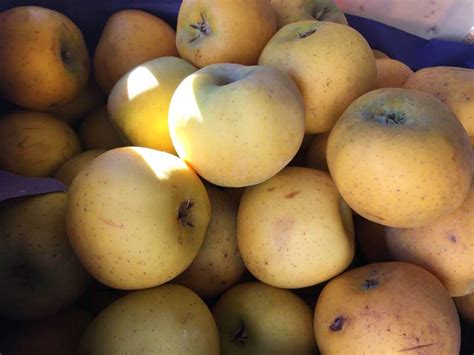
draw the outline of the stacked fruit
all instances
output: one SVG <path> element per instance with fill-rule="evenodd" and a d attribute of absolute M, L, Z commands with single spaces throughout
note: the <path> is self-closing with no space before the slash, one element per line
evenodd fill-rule
<path fill-rule="evenodd" d="M 348 25 L 343 13 L 329 0 L 241 0 L 237 1 L 183 0 L 175 30 L 153 14 L 138 10 L 123 10 L 109 17 L 91 60 L 81 30 L 63 14 L 41 7 L 17 7 L 0 13 L 0 94 L 17 107 L 0 118 L 0 168 L 19 175 L 60 179 L 70 190 L 4 201 L 0 205 L 0 315 L 9 319 L 35 320 L 22 326 L 8 344 L 12 352 L 39 353 L 122 354 L 306 354 L 393 353 L 398 352 L 456 354 L 460 352 L 461 328 L 453 297 L 462 316 L 472 321 L 474 298 L 474 70 L 450 67 L 425 68 L 414 73 L 408 66 L 371 48 L 361 34 Z"/>

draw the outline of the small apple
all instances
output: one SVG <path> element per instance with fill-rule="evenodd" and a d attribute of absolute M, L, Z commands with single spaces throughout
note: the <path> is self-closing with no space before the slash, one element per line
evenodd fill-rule
<path fill-rule="evenodd" d="M 104 150 L 99 149 L 93 150 L 85 151 L 77 155 L 66 161 L 58 170 L 54 176 L 54 178 L 59 180 L 68 187 L 71 184 L 76 175 L 90 163 L 94 159 L 106 151 Z"/>
<path fill-rule="evenodd" d="M 354 236 L 351 211 L 343 201 L 329 175 L 325 172 L 303 167 L 286 167 L 277 175 L 258 185 L 248 187 L 242 197 L 238 211 L 237 228 L 237 240 L 240 253 L 248 270 L 259 280 L 273 286 L 283 288 L 299 288 L 311 286 L 332 278 L 348 267 L 354 257 Z"/>
<path fill-rule="evenodd" d="M 471 185 L 473 160 L 474 156 L 466 131 L 449 109 L 433 96 L 419 91 L 396 88 L 377 89 L 364 95 L 353 102 L 339 119 L 331 131 L 327 145 L 327 160 L 330 173 L 343 198 L 356 213 L 374 222 L 387 226 L 401 228 L 412 228 L 429 224 L 459 208 L 468 194 Z"/>
<path fill-rule="evenodd" d="M 173 28 L 166 22 L 150 13 L 135 9 L 127 9 L 116 12 L 107 20 L 95 50 L 93 59 L 94 75 L 97 82 L 104 92 L 108 94 L 117 81 L 130 70 L 136 66 L 153 59 L 164 56 L 178 56 L 176 45 L 176 34 Z"/>
<path fill-rule="evenodd" d="M 272 355 L 277 354 L 314 354 L 316 350 L 316 345 L 313 333 L 312 312 L 309 306 L 295 294 L 288 290 L 279 289 L 259 282 L 245 282 L 237 285 L 224 293 L 213 308 L 213 314 L 216 321 L 219 333 L 222 354 Z"/>
<path fill-rule="evenodd" d="M 278 29 L 290 23 L 306 20 L 313 20 L 334 22 L 346 25 L 348 24 L 346 17 L 342 11 L 333 0 L 270 0 L 270 2 L 277 15 L 277 25 Z"/>
<path fill-rule="evenodd" d="M 278 31 L 267 44 L 260 55 L 259 64 L 272 66 L 291 76 L 298 86 L 304 98 L 305 108 L 306 134 L 323 133 L 329 131 L 339 117 L 354 99 L 374 88 L 376 77 L 376 66 L 373 54 L 367 42 L 361 34 L 351 27 L 337 23 L 316 21 L 299 21 L 285 26 Z"/>
<path fill-rule="evenodd" d="M 384 58 L 390 58 L 387 54 L 379 50 L 373 49 L 372 50 L 372 51 L 374 55 L 375 59 Z"/>
<path fill-rule="evenodd" d="M 127 145 L 131 145 L 116 126 L 113 123 L 107 110 L 107 106 L 103 105 L 93 110 L 86 115 L 82 121 L 79 127 L 78 133 L 80 141 L 85 150 L 103 149 L 108 150 L 120 147 Z"/>
<path fill-rule="evenodd" d="M 459 354 L 461 335 L 459 318 L 453 301 L 440 281 L 428 271 L 412 264 L 396 262 L 370 264 L 348 271 L 331 280 L 324 288 L 317 301 L 314 316 L 314 327 L 317 344 L 322 354 L 362 354 L 366 353 L 381 354 Z"/>
<path fill-rule="evenodd" d="M 66 214 L 66 227 L 70 242 L 79 259 L 92 276 L 107 286 L 120 289 L 137 289 L 157 286 L 174 278 L 188 267 L 197 254 L 203 242 L 210 216 L 210 203 L 205 187 L 193 170 L 176 156 L 163 152 L 141 147 L 125 147 L 114 149 L 104 153 L 95 159 L 75 177 L 70 188 Z"/>
<path fill-rule="evenodd" d="M 302 97 L 296 85 L 287 75 L 274 68 L 266 66 L 248 66 L 227 63 L 211 65 L 197 71 L 183 80 L 174 93 L 169 107 L 169 128 L 172 141 L 178 155 L 192 167 L 203 178 L 216 185 L 230 187 L 242 187 L 259 183 L 276 174 L 292 160 L 301 145 L 304 134 L 304 109 Z"/>
<path fill-rule="evenodd" d="M 463 319 L 473 324 L 474 324 L 474 293 L 465 296 L 453 298 L 458 311 L 462 319 Z"/>
<path fill-rule="evenodd" d="M 246 65 L 255 65 L 263 48 L 276 31 L 276 15 L 270 4 L 269 0 L 241 0 L 237 1 L 219 0 L 183 0 L 178 13 L 177 25 L 176 44 L 181 57 L 199 68 L 216 63 L 234 63 Z"/>
<path fill-rule="evenodd" d="M 387 247 L 387 241 L 385 233 L 387 227 L 383 225 L 373 222 L 358 215 L 354 215 L 354 221 L 355 237 L 363 257 L 369 262 L 383 262 L 391 260 L 389 251 Z"/>
<path fill-rule="evenodd" d="M 377 78 L 375 88 L 379 88 L 392 87 L 399 88 L 403 87 L 408 78 L 414 73 L 407 65 L 400 61 L 388 58 L 376 58 Z"/>
<path fill-rule="evenodd" d="M 329 135 L 329 131 L 324 133 L 316 134 L 312 139 L 308 148 L 306 158 L 306 166 L 312 168 L 324 171 L 329 172 L 327 164 L 326 154 L 327 142 Z"/>
<path fill-rule="evenodd" d="M 184 78 L 198 69 L 181 58 L 173 57 L 162 57 L 144 63 L 136 67 L 122 77 L 114 86 L 108 98 L 108 111 L 111 119 L 133 145 L 151 148 L 176 154 L 170 136 L 168 126 L 168 110 L 173 93 Z"/>
<path fill-rule="evenodd" d="M 107 307 L 96 317 L 83 334 L 77 355 L 132 354 L 160 354 L 164 355 L 173 354 L 219 355 L 219 338 L 215 322 L 207 305 L 192 291 L 182 286 L 172 284 L 168 284 L 145 290 L 134 291 L 120 298 Z"/>
<path fill-rule="evenodd" d="M 207 189 L 211 204 L 212 213 L 203 244 L 190 266 L 173 281 L 189 288 L 204 298 L 214 297 L 220 294 L 224 291 L 238 282 L 246 270 L 238 249 L 236 236 L 237 222 L 237 208 L 238 204 L 233 201 L 228 193 L 223 189 L 208 185 Z"/>
<path fill-rule="evenodd" d="M 13 111 L 0 119 L 0 168 L 16 174 L 27 176 L 45 177 L 52 176 L 63 163 L 80 152 L 81 148 L 77 135 L 69 125 L 44 112 L 26 111 Z"/>
<path fill-rule="evenodd" d="M 67 197 L 66 193 L 58 192 L 5 201 L 0 206 L 0 272 L 0 315 L 11 318 L 24 319 L 40 318 L 51 315 L 73 303 L 85 290 L 89 280 L 89 276 L 82 267 L 75 255 L 67 239 L 64 220 Z"/>
<path fill-rule="evenodd" d="M 84 38 L 79 28 L 66 16 L 53 10 L 34 6 L 22 6 L 9 9 L 0 13 L 0 78 L 0 94 L 7 99 L 24 108 L 35 110 L 50 110 L 65 104 L 70 101 L 85 87 L 89 77 L 89 56 Z"/>

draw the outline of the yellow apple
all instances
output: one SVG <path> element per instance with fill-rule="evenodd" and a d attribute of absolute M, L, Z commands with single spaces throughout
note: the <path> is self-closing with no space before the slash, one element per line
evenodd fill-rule
<path fill-rule="evenodd" d="M 301 167 L 287 167 L 278 174 L 261 184 L 247 188 L 243 195 L 239 206 L 237 224 L 237 240 L 240 253 L 248 270 L 259 280 L 273 286 L 283 288 L 298 288 L 311 286 L 332 278 L 348 267 L 354 257 L 354 235 L 351 210 L 345 205 L 328 173 L 313 169 Z"/>
<path fill-rule="evenodd" d="M 76 175 L 90 163 L 94 159 L 106 151 L 102 149 L 98 149 L 94 150 L 85 151 L 73 157 L 65 162 L 58 170 L 54 176 L 57 179 L 67 186 L 71 184 Z"/>
<path fill-rule="evenodd" d="M 474 155 L 466 131 L 449 109 L 433 96 L 419 91 L 396 88 L 387 88 L 372 91 L 355 100 L 339 119 L 329 135 L 327 146 L 327 160 L 330 173 L 343 198 L 356 213 L 374 222 L 388 226 L 402 228 L 411 228 L 429 224 L 459 208 L 468 194 L 471 185 L 473 161 Z"/>
<path fill-rule="evenodd" d="M 400 61 L 388 58 L 376 58 L 377 78 L 375 88 L 381 88 L 390 87 L 401 88 L 413 72 L 407 65 Z"/>
<path fill-rule="evenodd" d="M 448 215 L 438 218 L 432 223 L 416 228 L 387 228 L 385 242 L 389 253 L 394 260 L 415 264 L 433 273 L 446 287 L 452 297 L 460 297 L 474 292 L 474 181 L 468 195 L 460 207 Z"/>
<path fill-rule="evenodd" d="M 267 44 L 260 55 L 259 64 L 272 66 L 290 75 L 298 86 L 304 98 L 305 108 L 306 133 L 321 133 L 329 131 L 339 117 L 354 99 L 374 88 L 376 77 L 376 68 L 374 56 L 367 42 L 362 35 L 352 28 L 338 23 L 315 21 L 299 21 L 285 26 L 278 31 Z"/>
<path fill-rule="evenodd" d="M 177 24 L 176 45 L 181 57 L 199 68 L 216 63 L 234 63 L 246 65 L 255 65 L 263 48 L 276 31 L 276 16 L 268 0 L 241 0 L 237 1 L 219 0 L 183 0 L 181 4 L 178 15 Z"/>
<path fill-rule="evenodd" d="M 207 189 L 211 204 L 212 213 L 203 244 L 190 266 L 173 281 L 189 288 L 204 298 L 215 297 L 238 282 L 246 270 L 238 249 L 236 236 L 237 222 L 237 205 L 226 191 L 209 185 Z"/>
<path fill-rule="evenodd" d="M 80 141 L 85 150 L 103 149 L 107 150 L 120 147 L 126 145 L 131 145 L 121 133 L 119 129 L 114 125 L 107 110 L 107 106 L 103 105 L 93 110 L 86 115 L 80 125 L 78 132 Z"/>
<path fill-rule="evenodd" d="M 82 267 L 69 244 L 66 233 L 64 220 L 67 197 L 66 193 L 58 192 L 26 197 L 0 203 L 0 272 L 0 315 L 12 318 L 26 319 L 39 318 L 51 315 L 73 303 L 85 290 L 89 280 L 89 276 Z"/>
<path fill-rule="evenodd" d="M 419 70 L 409 77 L 404 86 L 405 88 L 423 91 L 434 95 L 444 103 L 456 116 L 463 125 L 470 137 L 472 145 L 474 145 L 474 69 L 437 66 L 439 67 L 424 68 Z"/>
<path fill-rule="evenodd" d="M 222 354 L 263 355 L 286 354 L 304 355 L 315 354 L 316 346 L 313 333 L 312 312 L 309 306 L 295 294 L 288 290 L 279 289 L 259 282 L 245 282 L 237 285 L 224 293 L 213 308 L 213 313 L 219 332 Z"/>
<path fill-rule="evenodd" d="M 455 303 L 461 318 L 471 323 L 474 323 L 474 293 L 465 296 L 459 297 L 455 297 L 454 300 Z"/>
<path fill-rule="evenodd" d="M 102 91 L 95 82 L 94 80 L 90 79 L 88 83 L 72 100 L 61 106 L 57 107 L 50 112 L 52 115 L 62 120 L 71 125 L 75 125 L 77 121 L 85 116 L 94 109 L 106 103 L 106 97 Z"/>
<path fill-rule="evenodd" d="M 306 166 L 312 168 L 324 171 L 329 172 L 327 164 L 326 153 L 327 142 L 329 135 L 329 131 L 324 133 L 318 134 L 313 137 L 309 146 L 306 157 Z"/>
<path fill-rule="evenodd" d="M 177 354 L 219 355 L 219 338 L 215 322 L 210 311 L 205 303 L 192 291 L 179 285 L 167 284 L 150 289 L 131 292 L 115 301 L 101 312 L 93 321 L 86 330 L 79 346 L 78 355 L 131 354 L 160 354 L 164 355 Z"/>
<path fill-rule="evenodd" d="M 387 262 L 366 265 L 346 272 L 330 281 L 324 288 L 317 301 L 314 317 L 314 324 L 316 340 L 321 353 L 330 355 L 371 353 L 376 354 L 459 354 L 461 337 L 459 318 L 453 301 L 439 280 L 426 270 L 412 264 L 397 262 Z"/>
<path fill-rule="evenodd" d="M 161 57 L 139 65 L 122 77 L 114 86 L 108 98 L 108 111 L 112 120 L 133 145 L 165 151 L 172 154 L 176 154 L 170 136 L 168 126 L 168 110 L 172 95 L 182 80 L 198 69 L 186 61 L 176 57 Z"/>
<path fill-rule="evenodd" d="M 136 66 L 153 59 L 164 56 L 178 56 L 175 42 L 176 36 L 175 30 L 166 22 L 148 12 L 134 9 L 127 9 L 116 12 L 107 20 L 95 50 L 93 59 L 94 75 L 100 87 L 108 94 L 116 82 L 129 71 Z"/>
<path fill-rule="evenodd" d="M 193 170 L 176 156 L 147 148 L 133 147 L 125 147 L 111 150 L 97 157 L 75 177 L 70 188 L 66 214 L 66 227 L 70 242 L 80 260 L 91 275 L 104 284 L 117 289 L 137 289 L 157 286 L 174 278 L 189 266 L 201 247 L 210 217 L 210 203 L 205 187 Z"/>
<path fill-rule="evenodd" d="M 372 50 L 372 51 L 374 55 L 375 59 L 382 58 L 390 58 L 387 54 L 379 50 L 373 49 Z"/>
<path fill-rule="evenodd" d="M 169 110 L 169 128 L 172 141 L 178 155 L 206 180 L 216 185 L 231 187 L 242 187 L 262 182 L 279 172 L 295 155 L 301 145 L 304 134 L 304 109 L 302 97 L 296 86 L 287 75 L 273 68 L 265 66 L 247 66 L 227 63 L 210 65 L 188 76 L 178 87 L 173 95 Z"/>
<path fill-rule="evenodd" d="M 79 153 L 81 149 L 77 135 L 66 123 L 59 120 L 49 114 L 35 111 L 13 111 L 0 119 L 0 169 L 4 169 L 14 173 L 26 176 L 52 176 L 65 161 Z"/>
<path fill-rule="evenodd" d="M 49 110 L 66 103 L 73 99 L 86 84 L 89 76 L 89 56 L 84 38 L 79 28 L 66 16 L 53 10 L 34 6 L 13 7 L 0 13 L 0 95 L 21 107 L 34 110 Z"/>
<path fill-rule="evenodd" d="M 333 0 L 270 0 L 270 2 L 277 15 L 277 25 L 278 29 L 290 23 L 306 20 L 313 20 L 334 22 L 346 25 L 348 24 L 347 20 L 344 14 L 335 3 Z"/>

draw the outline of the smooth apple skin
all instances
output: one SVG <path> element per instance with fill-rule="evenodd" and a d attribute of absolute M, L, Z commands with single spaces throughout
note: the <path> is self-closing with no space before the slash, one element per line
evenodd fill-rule
<path fill-rule="evenodd" d="M 208 307 L 195 293 L 185 287 L 173 284 L 168 284 L 145 290 L 134 291 L 120 298 L 104 309 L 92 322 L 86 330 L 82 338 L 78 351 L 78 355 L 128 354 L 181 354 L 214 355 L 220 354 L 219 338 L 216 324 Z"/>
<path fill-rule="evenodd" d="M 343 198 L 356 213 L 374 222 L 391 227 L 408 228 L 418 227 L 431 223 L 459 208 L 468 194 L 471 184 L 473 160 L 473 151 L 466 131 L 449 109 L 433 96 L 419 91 L 396 88 L 386 88 L 372 91 L 355 100 L 339 119 L 329 135 L 327 147 L 327 160 L 330 173 Z"/>
<path fill-rule="evenodd" d="M 177 157 L 168 153 L 140 147 L 124 147 L 114 149 L 104 153 L 95 159 L 75 177 L 69 190 L 69 197 L 66 210 L 66 227 L 70 243 L 81 262 L 93 277 L 107 286 L 120 289 L 139 289 L 153 287 L 170 281 L 189 266 L 201 247 L 209 221 L 211 212 L 210 201 L 203 183 L 191 168 Z"/>
<path fill-rule="evenodd" d="M 377 78 L 375 88 L 386 88 L 390 87 L 395 88 L 402 88 L 407 80 L 413 73 L 413 71 L 407 65 L 400 61 L 388 58 L 376 58 L 377 74 Z"/>
<path fill-rule="evenodd" d="M 291 291 L 273 287 L 260 282 L 245 282 L 237 285 L 225 292 L 219 299 L 212 310 L 219 332 L 222 355 L 233 354 L 265 355 L 282 354 L 308 355 L 316 353 L 316 345 L 313 332 L 313 315 L 309 306 L 298 296 Z"/>
<path fill-rule="evenodd" d="M 295 84 L 286 74 L 267 66 L 247 66 L 229 63 L 224 64 L 214 64 L 201 69 L 184 79 L 173 94 L 169 110 L 169 126 L 171 139 L 178 155 L 191 166 L 202 177 L 213 184 L 228 187 L 242 187 L 259 183 L 273 176 L 286 166 L 296 154 L 302 142 L 304 134 L 304 108 L 301 94 Z"/>
<path fill-rule="evenodd" d="M 8 100 L 24 108 L 44 111 L 53 109 L 70 101 L 85 87 L 89 79 L 90 63 L 88 52 L 84 38 L 79 28 L 66 16 L 53 10 L 34 6 L 23 6 L 9 9 L 0 13 L 0 61 L 2 65 L 0 69 L 0 94 Z"/>
<path fill-rule="evenodd" d="M 85 150 L 104 149 L 108 150 L 124 146 L 132 145 L 131 144 L 112 121 L 108 112 L 106 104 L 93 110 L 87 114 L 81 122 L 78 131 L 79 138 L 82 145 Z"/>
<path fill-rule="evenodd" d="M 259 64 L 272 66 L 289 75 L 295 82 L 303 95 L 305 107 L 305 134 L 311 134 L 323 133 L 329 131 L 347 107 L 358 97 L 375 88 L 374 87 L 377 73 L 375 61 L 372 51 L 364 37 L 353 28 L 338 23 L 308 20 L 291 23 L 281 28 L 266 45 L 259 58 Z"/>
<path fill-rule="evenodd" d="M 24 319 L 36 319 L 51 315 L 70 305 L 80 297 L 85 290 L 90 280 L 90 276 L 86 272 L 75 255 L 68 241 L 64 222 L 67 197 L 66 193 L 58 192 L 17 199 L 4 202 L 0 205 L 0 269 L 0 314 L 9 318 Z"/>
<path fill-rule="evenodd" d="M 70 186 L 73 180 L 78 173 L 83 169 L 94 159 L 106 151 L 102 149 L 93 150 L 85 151 L 73 157 L 64 163 L 58 170 L 55 174 L 54 178 L 59 180 L 67 186 Z"/>
<path fill-rule="evenodd" d="M 173 57 L 161 57 L 139 65 L 123 76 L 114 86 L 108 98 L 108 112 L 112 120 L 132 145 L 151 148 L 167 152 L 171 154 L 176 154 L 169 132 L 168 123 L 168 116 L 169 106 L 173 93 L 182 80 L 198 69 L 181 58 Z"/>
<path fill-rule="evenodd" d="M 290 23 L 306 20 L 311 20 L 326 21 L 338 23 L 345 25 L 348 25 L 347 19 L 341 9 L 337 6 L 333 0 L 270 0 L 270 2 L 277 15 L 277 25 L 278 29 Z"/>

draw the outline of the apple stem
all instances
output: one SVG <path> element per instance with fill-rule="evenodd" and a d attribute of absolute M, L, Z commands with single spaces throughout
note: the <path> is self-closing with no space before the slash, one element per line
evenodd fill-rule
<path fill-rule="evenodd" d="M 190 27 L 199 31 L 197 35 L 190 40 L 189 43 L 191 43 L 197 40 L 202 36 L 206 36 L 210 34 L 211 30 L 211 29 L 205 19 L 203 14 L 201 12 L 201 21 L 200 21 L 196 24 L 191 24 Z"/>
<path fill-rule="evenodd" d="M 315 19 L 318 20 L 319 20 L 323 14 L 327 11 L 327 7 L 324 7 L 316 14 Z"/>
<path fill-rule="evenodd" d="M 193 202 L 189 199 L 188 199 L 182 203 L 181 204 L 179 208 L 178 213 L 177 219 L 181 225 L 183 227 L 187 226 L 194 227 L 194 226 L 189 219 L 190 219 L 189 213 L 190 209 L 194 206 L 194 202 Z"/>

